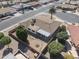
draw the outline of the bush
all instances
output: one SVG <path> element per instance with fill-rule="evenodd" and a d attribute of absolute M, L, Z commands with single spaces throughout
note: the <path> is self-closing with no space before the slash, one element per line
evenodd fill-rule
<path fill-rule="evenodd" d="M 57 33 L 57 36 L 55 37 L 57 37 L 59 42 L 63 44 L 65 44 L 66 41 L 69 37 L 68 33 L 64 31 Z"/>
<path fill-rule="evenodd" d="M 24 26 L 19 26 L 18 28 L 17 26 L 16 33 L 17 37 L 23 41 L 27 41 L 27 36 L 28 38 L 27 32 Z"/>
<path fill-rule="evenodd" d="M 48 45 L 48 50 L 51 55 L 57 55 L 61 53 L 64 48 L 64 47 L 61 43 L 54 41 L 52 42 Z"/>
<path fill-rule="evenodd" d="M 64 57 L 64 59 L 74 59 L 73 55 L 71 54 L 66 53 Z"/>
<path fill-rule="evenodd" d="M 7 44 L 11 43 L 11 39 L 9 37 L 5 36 L 0 39 L 0 43 L 4 45 L 9 45 Z"/>
<path fill-rule="evenodd" d="M 0 33 L 0 40 L 3 36 L 4 38 L 4 35 L 1 31 Z"/>
<path fill-rule="evenodd" d="M 63 25 L 59 28 L 61 33 L 61 31 L 66 31 L 66 27 L 67 26 Z"/>

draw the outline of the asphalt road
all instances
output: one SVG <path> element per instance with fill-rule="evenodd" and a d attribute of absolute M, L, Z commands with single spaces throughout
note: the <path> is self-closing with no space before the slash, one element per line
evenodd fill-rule
<path fill-rule="evenodd" d="M 54 6 L 52 5 L 57 5 L 57 4 L 62 2 L 63 1 L 59 2 L 55 2 L 47 5 L 39 8 L 36 10 L 30 11 L 32 12 L 27 12 L 24 14 L 20 16 L 6 20 L 5 20 L 1 22 L 0 23 L 0 31 L 13 25 L 23 20 L 33 16 L 41 12 L 44 12 L 50 9 L 50 7 Z"/>
<path fill-rule="evenodd" d="M 33 16 L 34 15 L 39 14 L 37 13 L 48 11 L 46 10 L 50 9 L 51 6 L 52 8 L 53 2 L 52 4 L 42 7 L 41 7 L 36 10 L 34 10 L 30 12 L 28 12 L 23 15 L 13 18 L 6 20 L 5 20 L 1 22 L 0 23 L 0 30 L 2 30 L 15 24 L 23 20 Z"/>
<path fill-rule="evenodd" d="M 55 14 L 55 15 L 61 19 L 66 22 L 75 23 L 79 23 L 79 16 L 75 14 L 67 13 L 60 12 Z"/>

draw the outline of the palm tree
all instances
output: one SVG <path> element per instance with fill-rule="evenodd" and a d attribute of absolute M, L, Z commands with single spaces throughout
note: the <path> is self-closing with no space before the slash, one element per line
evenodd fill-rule
<path fill-rule="evenodd" d="M 13 5 L 13 0 L 9 0 L 10 4 L 10 6 Z"/>
<path fill-rule="evenodd" d="M 7 2 L 7 6 L 9 6 L 9 0 L 4 0 Z"/>
<path fill-rule="evenodd" d="M 13 2 L 13 0 L 10 0 L 11 5 Z"/>
<path fill-rule="evenodd" d="M 53 18 L 52 14 L 54 14 L 56 12 L 54 7 L 50 9 L 49 8 L 49 12 L 51 15 L 51 20 Z"/>

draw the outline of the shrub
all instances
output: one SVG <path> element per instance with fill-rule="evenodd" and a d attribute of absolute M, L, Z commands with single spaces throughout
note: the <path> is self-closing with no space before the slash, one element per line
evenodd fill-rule
<path fill-rule="evenodd" d="M 1 31 L 0 33 L 0 40 L 3 36 L 4 38 L 4 35 Z"/>
<path fill-rule="evenodd" d="M 63 25 L 59 28 L 61 33 L 61 31 L 66 31 L 66 27 L 67 26 Z"/>
<path fill-rule="evenodd" d="M 55 41 L 51 42 L 48 46 L 48 50 L 51 55 L 56 55 L 60 53 L 61 53 L 64 48 L 64 47 L 61 43 Z"/>
<path fill-rule="evenodd" d="M 9 45 L 7 44 L 11 43 L 11 39 L 9 37 L 5 36 L 0 39 L 0 43 L 4 45 Z"/>
<path fill-rule="evenodd" d="M 57 40 L 63 44 L 64 44 L 69 37 L 68 33 L 64 31 L 61 32 L 57 33 L 56 37 L 59 39 Z"/>
<path fill-rule="evenodd" d="M 18 28 L 17 26 L 16 33 L 17 37 L 23 41 L 27 41 L 27 36 L 28 38 L 27 32 L 24 26 L 19 26 Z"/>

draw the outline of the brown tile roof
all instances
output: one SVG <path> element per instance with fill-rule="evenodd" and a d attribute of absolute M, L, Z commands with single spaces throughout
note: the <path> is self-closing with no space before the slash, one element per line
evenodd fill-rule
<path fill-rule="evenodd" d="M 77 8 L 77 6 L 68 4 L 61 4 L 57 7 L 64 8 L 75 9 Z"/>
<path fill-rule="evenodd" d="M 54 33 L 56 29 L 60 26 L 61 22 L 57 21 L 55 21 L 52 19 L 51 21 L 50 16 L 49 14 L 42 14 L 37 16 L 36 17 L 37 21 L 36 19 L 36 24 L 34 24 L 40 27 L 40 28 L 50 33 L 52 33 L 50 32 Z"/>
<path fill-rule="evenodd" d="M 6 8 L 0 8 L 0 14 L 4 14 L 10 12 L 11 13 L 16 12 L 16 10 L 12 8 L 8 8 L 10 7 Z"/>
<path fill-rule="evenodd" d="M 26 4 L 34 6 L 36 5 L 39 5 L 41 3 L 37 2 L 33 1 L 35 2 L 30 2 Z"/>
<path fill-rule="evenodd" d="M 68 28 L 70 32 L 71 36 L 71 41 L 76 45 L 74 46 L 79 47 L 79 27 L 74 25 L 68 25 Z"/>

